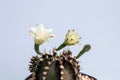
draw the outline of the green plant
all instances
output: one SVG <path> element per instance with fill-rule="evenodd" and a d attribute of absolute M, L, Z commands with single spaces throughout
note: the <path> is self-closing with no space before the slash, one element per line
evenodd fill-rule
<path fill-rule="evenodd" d="M 36 32 L 31 32 L 34 33 L 35 37 L 38 40 L 34 40 L 37 41 L 37 42 L 35 42 L 35 44 L 34 48 L 36 52 L 39 55 L 32 57 L 30 62 L 29 69 L 32 74 L 25 79 L 26 80 L 96 80 L 95 78 L 86 74 L 80 72 L 80 65 L 78 59 L 80 57 L 86 52 L 90 50 L 91 46 L 87 44 L 87 45 L 84 46 L 82 50 L 78 53 L 78 55 L 73 57 L 72 52 L 69 50 L 65 50 L 60 54 L 58 55 L 57 51 L 62 49 L 63 48 L 67 46 L 73 45 L 79 42 L 80 41 L 80 37 L 79 37 L 78 33 L 75 32 L 75 30 L 69 30 L 67 34 L 66 35 L 65 41 L 57 48 L 56 48 L 51 52 L 53 53 L 49 53 L 45 52 L 44 53 L 39 51 L 39 47 L 42 43 L 46 41 L 47 40 L 44 40 L 48 38 L 41 38 L 39 35 L 38 37 L 40 37 L 40 38 L 37 38 L 37 36 L 38 33 Z M 42 41 L 43 42 L 38 42 L 42 39 L 45 39 L 43 40 Z M 42 31 L 40 30 L 42 29 L 38 30 L 38 31 Z M 41 44 L 36 44 L 39 43 Z"/>

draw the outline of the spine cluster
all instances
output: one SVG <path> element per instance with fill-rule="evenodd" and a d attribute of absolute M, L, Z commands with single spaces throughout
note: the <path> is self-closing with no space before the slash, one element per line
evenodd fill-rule
<path fill-rule="evenodd" d="M 71 51 L 67 50 L 69 51 L 63 51 L 63 53 L 59 56 L 55 54 L 57 53 L 53 52 L 53 55 L 49 54 L 47 54 L 47 53 L 41 56 L 33 56 L 31 59 L 29 69 L 33 74 L 32 74 L 30 79 L 27 80 L 85 80 L 83 79 L 82 78 L 83 75 L 80 72 L 80 67 L 79 63 L 76 59 L 76 58 L 71 56 Z M 95 80 L 91 78 L 93 77 L 89 77 L 92 79 L 89 80 Z M 84 75 L 84 77 L 87 77 L 87 75 Z"/>

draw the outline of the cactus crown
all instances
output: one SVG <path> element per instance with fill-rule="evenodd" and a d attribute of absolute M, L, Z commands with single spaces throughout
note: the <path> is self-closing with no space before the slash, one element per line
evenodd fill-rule
<path fill-rule="evenodd" d="M 53 51 L 53 54 L 49 54 L 45 53 L 44 55 L 40 56 L 33 56 L 31 59 L 29 69 L 34 75 L 31 79 L 36 80 L 83 80 L 85 79 L 83 78 L 88 78 L 84 80 L 97 80 L 95 78 L 80 72 L 80 68 L 79 61 L 77 61 L 76 57 L 72 57 L 71 53 L 72 55 L 71 51 L 67 50 L 65 51 L 63 51 L 61 55 L 57 56 L 59 55 L 55 55 L 57 54 Z"/>
<path fill-rule="evenodd" d="M 60 56 L 54 55 L 55 56 L 48 54 L 41 55 L 43 56 L 41 57 L 36 56 L 31 58 L 31 62 L 29 63 L 31 63 L 30 68 L 29 66 L 30 71 L 35 73 L 35 77 L 36 79 L 34 80 L 66 80 L 64 79 L 71 80 L 77 80 L 79 77 L 79 67 L 78 63 L 75 58 L 72 58 L 71 56 L 71 52 L 69 51 L 64 51 Z M 57 53 L 52 53 L 55 54 Z"/>

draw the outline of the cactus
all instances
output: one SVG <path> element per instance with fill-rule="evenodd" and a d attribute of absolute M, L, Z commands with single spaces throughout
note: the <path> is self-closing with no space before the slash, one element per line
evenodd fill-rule
<path fill-rule="evenodd" d="M 67 46 L 69 46 L 77 44 L 80 40 L 81 39 L 78 34 L 74 29 L 72 30 L 68 30 L 68 32 L 64 41 L 60 46 L 54 49 L 53 49 L 52 53 L 50 53 L 44 52 L 44 53 L 39 50 L 39 46 L 44 43 L 44 42 L 48 40 L 48 38 L 53 37 L 53 34 L 50 34 L 51 29 L 48 29 L 48 30 L 43 27 L 43 25 L 37 25 L 31 29 L 30 33 L 33 37 L 34 36 L 35 43 L 34 48 L 37 54 L 37 56 L 33 56 L 31 59 L 29 67 L 29 69 L 32 74 L 28 76 L 25 80 L 97 80 L 97 79 L 93 77 L 86 74 L 79 72 L 81 71 L 80 66 L 78 59 L 80 57 L 86 52 L 90 50 L 91 46 L 89 45 L 85 45 L 82 50 L 78 53 L 78 55 L 73 57 L 72 54 L 73 53 L 69 50 L 65 50 L 61 53 L 58 55 L 57 51 L 62 49 L 63 48 Z"/>
<path fill-rule="evenodd" d="M 76 57 L 72 57 L 72 52 L 69 50 L 63 51 L 61 55 L 60 53 L 59 57 L 54 49 L 53 52 L 53 54 L 50 54 L 46 53 L 41 56 L 37 55 L 39 56 L 33 56 L 31 59 L 29 68 L 30 72 L 32 72 L 31 78 L 30 76 L 24 80 L 84 80 L 86 79 L 81 79 L 85 77 L 89 79 L 87 80 L 97 80 L 94 77 L 87 75 L 83 73 L 80 73 L 80 69 L 79 60 L 78 62 Z M 84 51 L 86 47 L 84 47 L 83 49 Z"/>

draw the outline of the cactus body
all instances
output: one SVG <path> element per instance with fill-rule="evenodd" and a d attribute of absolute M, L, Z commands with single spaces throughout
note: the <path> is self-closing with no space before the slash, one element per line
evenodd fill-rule
<path fill-rule="evenodd" d="M 54 55 L 45 53 L 44 55 L 40 56 L 33 56 L 31 59 L 29 69 L 33 74 L 31 75 L 27 78 L 25 79 L 28 80 L 96 80 L 96 79 L 92 77 L 85 74 L 80 73 L 80 67 L 79 62 L 75 59 L 77 58 L 73 58 L 71 55 L 71 51 L 67 50 L 69 51 L 63 51 L 63 53 L 59 56 L 55 54 L 57 53 L 53 52 L 53 54 Z M 88 77 L 88 79 L 84 79 L 84 77 Z"/>

